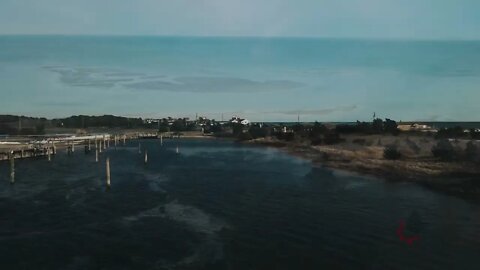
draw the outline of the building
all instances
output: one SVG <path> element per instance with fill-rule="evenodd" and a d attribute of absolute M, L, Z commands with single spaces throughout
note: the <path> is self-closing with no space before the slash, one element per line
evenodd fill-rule
<path fill-rule="evenodd" d="M 157 119 L 144 119 L 144 124 L 148 124 L 157 123 L 161 120 Z"/>
<path fill-rule="evenodd" d="M 250 123 L 251 122 L 247 119 L 243 119 L 238 117 L 233 117 L 230 121 L 230 123 L 235 124 L 249 125 Z"/>
<path fill-rule="evenodd" d="M 424 124 L 412 123 L 414 124 L 400 124 L 396 127 L 400 130 L 403 131 L 417 131 L 426 132 L 430 131 L 431 132 L 435 132 L 436 130 L 432 127 L 428 125 Z"/>

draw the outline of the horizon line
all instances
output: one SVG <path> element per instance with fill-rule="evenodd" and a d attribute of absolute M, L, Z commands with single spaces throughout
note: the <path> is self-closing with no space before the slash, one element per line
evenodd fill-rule
<path fill-rule="evenodd" d="M 129 116 L 117 114 L 75 114 L 67 116 L 59 117 L 54 117 L 36 116 L 20 114 L 10 114 L 0 114 L 0 116 L 10 116 L 30 118 L 44 118 L 47 120 L 59 120 L 77 116 L 95 117 L 110 116 L 137 119 L 139 118 L 143 120 L 146 119 L 162 119 L 166 118 L 171 117 L 175 119 L 185 118 L 189 118 L 191 117 L 181 116 L 173 117 L 175 116 L 157 117 L 133 116 Z M 424 122 L 435 123 L 480 123 L 480 120 L 446 120 L 442 121 L 436 120 L 397 120 L 387 117 L 381 118 L 379 117 L 375 119 L 390 119 L 395 121 L 398 123 Z M 361 122 L 370 122 L 371 119 L 367 120 L 361 120 L 357 119 L 348 121 L 347 120 L 341 121 L 321 121 L 317 120 L 309 121 L 300 121 L 300 123 L 311 123 L 315 122 L 324 123 L 354 123 L 358 121 Z M 279 122 L 284 123 L 295 123 L 299 121 L 293 120 L 268 120 L 266 121 L 250 121 L 256 123 L 260 122 L 269 123 L 275 123 Z M 215 119 L 211 118 L 210 120 Z"/>
<path fill-rule="evenodd" d="M 182 35 L 160 34 L 77 34 L 55 33 L 42 33 L 38 34 L 28 33 L 0 33 L 0 37 L 107 37 L 140 37 L 163 38 L 216 38 L 249 39 L 300 39 L 323 40 L 353 40 L 376 41 L 395 41 L 418 42 L 480 42 L 480 38 L 433 38 L 391 37 L 368 37 L 326 36 L 272 36 L 250 35 Z"/>

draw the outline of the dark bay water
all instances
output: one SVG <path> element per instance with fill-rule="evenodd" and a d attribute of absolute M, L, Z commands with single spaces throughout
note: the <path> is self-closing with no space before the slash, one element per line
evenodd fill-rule
<path fill-rule="evenodd" d="M 386 182 L 316 167 L 307 162 L 273 149 L 239 145 L 232 142 L 209 140 L 165 141 L 163 148 L 158 141 L 142 141 L 142 146 L 148 149 L 149 162 L 146 166 L 137 150 L 138 142 L 132 141 L 126 147 L 112 148 L 102 154 L 100 163 L 94 163 L 94 154 L 85 155 L 80 149 L 71 157 L 62 152 L 50 163 L 43 159 L 16 161 L 16 184 L 9 185 L 8 162 L 0 163 L 0 269 L 479 269 L 478 252 L 480 248 L 480 204 L 433 192 L 413 184 Z M 106 155 L 111 158 L 112 188 L 106 192 L 104 182 Z M 410 245 L 398 237 L 396 231 L 403 220 L 406 224 L 405 235 L 420 237 Z M 174 154 L 178 142 L 180 155 Z"/>

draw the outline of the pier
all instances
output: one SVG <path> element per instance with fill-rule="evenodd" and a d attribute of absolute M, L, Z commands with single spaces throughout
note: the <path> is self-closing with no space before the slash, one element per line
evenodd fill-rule
<path fill-rule="evenodd" d="M 28 138 L 30 137 L 9 137 L 8 140 L 0 141 L 0 161 L 9 160 L 11 156 L 15 159 L 21 159 L 41 157 L 45 157 L 50 160 L 52 155 L 56 155 L 58 149 L 65 149 L 69 155 L 74 155 L 76 146 L 83 147 L 85 150 L 85 155 L 91 152 L 93 146 L 95 147 L 95 151 L 99 150 L 100 153 L 108 148 L 110 140 L 115 140 L 117 145 L 119 134 L 93 134 L 95 135 L 77 136 L 70 136 L 48 135 L 40 137 Z M 126 140 L 139 138 L 137 134 L 122 134 L 125 146 Z"/>
<path fill-rule="evenodd" d="M 122 140 L 123 146 L 126 146 L 126 141 L 133 139 L 159 139 L 161 147 L 165 139 L 180 138 L 183 134 L 176 132 L 167 132 L 163 133 L 155 132 L 130 132 L 132 133 L 109 134 L 111 133 L 85 135 L 81 136 L 69 135 L 50 135 L 31 137 L 8 137 L 4 140 L 0 140 L 0 161 L 9 160 L 11 156 L 15 159 L 24 159 L 29 158 L 44 157 L 51 161 L 52 156 L 57 155 L 57 149 L 63 149 L 67 154 L 71 155 L 75 154 L 75 148 L 78 147 L 84 148 L 85 155 L 95 151 L 95 155 L 100 154 L 108 149 L 110 145 L 111 140 L 114 145 L 116 150 Z M 142 153 L 140 142 L 138 148 L 139 153 Z"/>
<path fill-rule="evenodd" d="M 46 147 L 40 148 L 37 147 L 33 148 L 25 149 L 9 150 L 0 152 L 0 161 L 5 160 L 9 160 L 10 158 L 17 159 L 31 158 L 40 157 L 45 157 L 50 158 L 50 156 L 55 154 L 53 147 Z"/>

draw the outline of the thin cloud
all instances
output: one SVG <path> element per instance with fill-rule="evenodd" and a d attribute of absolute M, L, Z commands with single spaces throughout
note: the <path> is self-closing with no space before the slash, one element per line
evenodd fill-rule
<path fill-rule="evenodd" d="M 42 67 L 59 75 L 59 80 L 65 84 L 78 87 L 82 86 L 104 88 L 109 88 L 117 86 L 122 86 L 129 89 L 138 90 L 148 90 L 178 92 L 209 93 L 253 93 L 263 91 L 273 91 L 290 90 L 303 87 L 303 83 L 287 80 L 271 80 L 259 81 L 233 77 L 179 77 L 170 79 L 163 75 L 157 74 L 147 74 L 124 71 L 99 69 L 95 68 L 72 68 L 61 66 Z"/>
<path fill-rule="evenodd" d="M 84 102 L 80 102 L 62 101 L 53 101 L 51 102 L 42 102 L 36 103 L 37 105 L 45 107 L 74 107 L 88 105 L 88 103 Z"/>
<path fill-rule="evenodd" d="M 108 71 L 100 69 L 90 68 L 79 68 L 57 67 L 44 67 L 44 68 L 60 75 L 60 81 L 65 84 L 73 86 L 83 86 L 105 88 L 110 88 L 122 83 L 134 81 L 134 77 L 139 75 L 132 73 L 112 71 Z"/>
<path fill-rule="evenodd" d="M 212 93 L 249 93 L 263 91 L 267 91 L 290 90 L 302 87 L 304 84 L 299 82 L 284 80 L 278 80 L 256 81 L 247 79 L 230 77 L 180 77 L 170 81 L 162 80 L 148 81 L 125 84 L 125 87 L 133 89 L 144 90 L 152 90 L 178 92 Z"/>
<path fill-rule="evenodd" d="M 294 115 L 316 115 L 314 116 L 328 115 L 333 113 L 342 112 L 351 112 L 357 109 L 357 105 L 351 105 L 349 106 L 341 106 L 333 108 L 320 109 L 304 110 L 306 109 L 297 110 L 273 111 L 265 112 L 263 113 L 269 114 L 273 114 Z"/>

